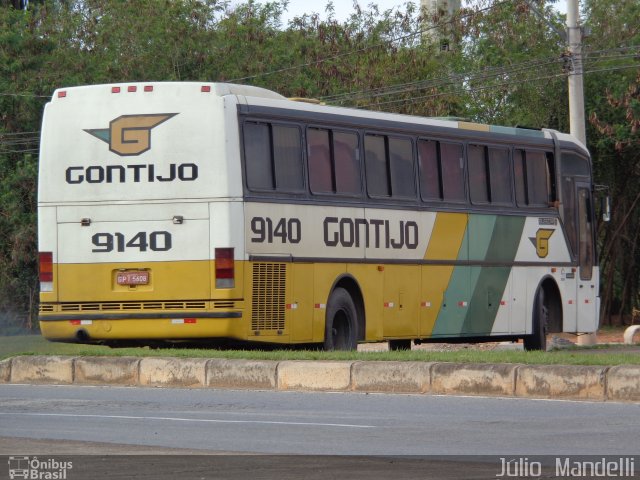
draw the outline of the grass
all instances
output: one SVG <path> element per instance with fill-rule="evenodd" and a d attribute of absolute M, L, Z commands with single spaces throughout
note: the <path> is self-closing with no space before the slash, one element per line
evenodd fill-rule
<path fill-rule="evenodd" d="M 631 347 L 623 348 L 616 346 L 617 352 L 608 352 L 601 346 L 589 349 L 576 348 L 546 352 L 462 350 L 445 352 L 438 352 L 425 350 L 370 352 L 334 352 L 287 350 L 274 350 L 270 351 L 254 350 L 179 349 L 120 348 L 115 350 L 104 346 L 52 343 L 37 335 L 0 337 L 0 359 L 18 355 L 60 355 L 83 356 L 149 356 L 269 360 L 342 360 L 448 362 L 479 363 L 557 364 L 574 365 L 603 365 L 608 366 L 626 364 L 640 365 L 640 355 L 637 348 Z"/>

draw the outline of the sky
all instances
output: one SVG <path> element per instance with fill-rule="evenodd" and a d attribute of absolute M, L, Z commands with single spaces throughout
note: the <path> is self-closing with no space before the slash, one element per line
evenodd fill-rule
<path fill-rule="evenodd" d="M 313 1 L 305 0 L 289 0 L 288 10 L 283 18 L 283 24 L 287 24 L 289 20 L 297 16 L 301 16 L 306 13 L 317 13 L 321 14 L 321 18 L 326 18 L 325 9 L 328 0 L 317 0 Z M 360 5 L 364 8 L 373 3 L 377 4 L 382 12 L 393 8 L 402 7 L 408 0 L 358 0 Z M 344 20 L 353 12 L 353 0 L 333 0 L 335 12 L 335 16 L 339 21 Z M 563 13 L 566 13 L 566 0 L 559 0 L 556 5 L 556 9 Z M 242 3 L 239 1 L 231 1 L 232 5 Z M 413 3 L 418 4 L 420 0 L 411 0 Z M 463 1 L 463 5 L 469 2 Z"/>

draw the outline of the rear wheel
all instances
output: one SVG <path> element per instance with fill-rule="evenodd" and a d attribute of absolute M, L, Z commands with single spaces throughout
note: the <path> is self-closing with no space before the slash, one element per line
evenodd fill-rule
<path fill-rule="evenodd" d="M 550 306 L 548 297 L 545 293 L 544 289 L 541 285 L 538 289 L 534 303 L 532 315 L 533 324 L 532 329 L 532 334 L 524 337 L 524 346 L 525 350 L 539 350 L 546 351 L 547 346 L 546 342 L 547 330 L 548 332 Z"/>
<path fill-rule="evenodd" d="M 324 349 L 328 351 L 337 350 L 355 350 L 357 347 L 357 310 L 353 301 L 350 295 L 345 289 L 338 287 L 331 294 L 327 304 L 325 334 Z"/>

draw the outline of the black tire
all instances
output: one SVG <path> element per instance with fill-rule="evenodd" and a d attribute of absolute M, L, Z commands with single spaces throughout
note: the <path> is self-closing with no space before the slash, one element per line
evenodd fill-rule
<path fill-rule="evenodd" d="M 357 349 L 357 324 L 358 326 L 357 310 L 350 294 L 344 289 L 338 286 L 331 294 L 327 303 L 324 346 L 324 350 L 328 351 L 341 350 L 349 351 Z"/>
<path fill-rule="evenodd" d="M 410 340 L 403 339 L 399 339 L 401 340 L 389 340 L 388 342 L 390 351 L 409 350 L 411 350 L 411 345 L 412 341 L 409 339 Z"/>
<path fill-rule="evenodd" d="M 547 347 L 546 339 L 549 322 L 549 305 L 544 289 L 541 285 L 537 291 L 533 306 L 532 318 L 533 322 L 532 330 L 532 334 L 524 337 L 524 350 L 531 351 L 537 350 L 546 351 Z"/>

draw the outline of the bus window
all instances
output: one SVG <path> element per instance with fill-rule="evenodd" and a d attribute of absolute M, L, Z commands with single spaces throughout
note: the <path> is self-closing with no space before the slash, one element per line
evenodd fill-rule
<path fill-rule="evenodd" d="M 273 170 L 271 154 L 270 130 L 268 124 L 249 122 L 244 123 L 244 144 L 246 167 L 247 186 L 251 189 L 262 190 L 260 189 L 273 190 L 275 184 L 273 174 Z"/>
<path fill-rule="evenodd" d="M 407 139 L 388 137 L 391 172 L 391 178 L 392 196 L 397 197 L 415 197 L 415 177 L 412 142 Z"/>
<path fill-rule="evenodd" d="M 437 142 L 430 140 L 418 140 L 418 154 L 420 169 L 420 177 L 421 195 L 423 200 L 442 200 L 440 180 L 440 163 L 438 160 L 438 155 Z"/>
<path fill-rule="evenodd" d="M 359 194 L 361 190 L 360 183 L 360 173 L 358 149 L 358 138 L 356 134 L 344 132 L 334 132 L 333 136 L 334 144 L 335 174 L 336 193 Z"/>
<path fill-rule="evenodd" d="M 386 159 L 385 136 L 373 135 L 369 134 L 365 136 L 365 158 L 366 168 L 367 188 L 369 195 L 380 196 L 390 196 L 390 185 Z"/>
<path fill-rule="evenodd" d="M 516 178 L 516 198 L 519 206 L 548 207 L 553 200 L 553 184 L 551 166 L 553 158 L 551 154 L 546 152 L 517 149 L 514 152 L 514 166 Z"/>
<path fill-rule="evenodd" d="M 516 201 L 518 206 L 527 206 L 527 187 L 526 166 L 525 151 L 520 149 L 514 149 L 514 167 L 515 181 Z"/>
<path fill-rule="evenodd" d="M 276 184 L 276 189 L 284 191 L 299 191 L 303 189 L 302 155 L 300 131 L 298 127 L 294 127 L 279 125 L 273 125 L 273 148 Z"/>
<path fill-rule="evenodd" d="M 487 180 L 487 164 L 485 158 L 485 151 L 486 147 L 478 145 L 468 145 L 468 160 L 469 182 L 470 196 L 472 203 L 489 203 L 489 183 Z"/>
<path fill-rule="evenodd" d="M 301 191 L 303 187 L 302 158 L 300 130 L 296 127 L 253 122 L 244 122 L 244 144 L 247 184 L 250 189 L 263 190 Z"/>
<path fill-rule="evenodd" d="M 440 142 L 440 156 L 442 177 L 443 197 L 444 201 L 461 202 L 465 202 L 464 171 L 462 145 L 442 142 Z"/>
<path fill-rule="evenodd" d="M 492 203 L 505 204 L 512 204 L 511 181 L 511 170 L 509 158 L 509 150 L 502 148 L 488 148 L 488 163 L 490 182 L 490 199 Z"/>
<path fill-rule="evenodd" d="M 330 154 L 329 131 L 323 129 L 309 128 L 307 132 L 309 173 L 310 185 L 311 191 L 315 193 L 327 193 L 334 192 L 332 167 Z"/>

